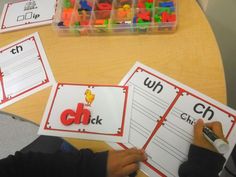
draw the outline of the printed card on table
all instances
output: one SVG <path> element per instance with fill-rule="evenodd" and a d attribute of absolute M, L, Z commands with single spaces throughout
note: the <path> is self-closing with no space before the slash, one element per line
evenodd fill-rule
<path fill-rule="evenodd" d="M 38 34 L 39 33 L 35 33 L 11 44 L 0 49 L 0 108 L 5 107 L 15 102 L 49 86 L 53 84 L 55 81 L 49 65 L 48 61 Z"/>
<path fill-rule="evenodd" d="M 55 8 L 57 0 L 22 0 L 24 1 L 19 1 L 5 4 L 2 14 L 0 22 L 0 32 L 5 32 L 30 27 L 48 24 L 52 23 L 52 20 L 55 13 Z"/>
<path fill-rule="evenodd" d="M 114 142 L 128 142 L 128 137 L 130 122 L 130 108 L 132 97 L 132 87 L 122 86 L 88 85 L 59 83 L 53 86 L 49 100 L 40 126 L 39 133 L 40 134 L 56 136 L 80 138 L 83 139 L 100 140 Z"/>
<path fill-rule="evenodd" d="M 230 108 L 172 79 L 140 63 L 136 63 L 133 67 L 123 79 L 119 85 L 133 86 L 134 93 L 132 103 L 131 110 L 132 114 L 131 119 L 131 124 L 129 140 L 128 144 L 117 144 L 111 143 L 110 145 L 116 149 L 136 147 L 145 149 L 149 159 L 141 165 L 141 169 L 151 177 L 161 176 L 162 177 L 178 177 L 178 171 L 179 165 L 186 161 L 189 147 L 193 140 L 193 128 L 194 122 L 200 118 L 203 118 L 205 122 L 220 121 L 223 126 L 223 131 L 230 145 L 230 151 L 224 155 L 227 160 L 235 144 L 236 129 L 235 125 L 236 119 L 236 112 Z"/>

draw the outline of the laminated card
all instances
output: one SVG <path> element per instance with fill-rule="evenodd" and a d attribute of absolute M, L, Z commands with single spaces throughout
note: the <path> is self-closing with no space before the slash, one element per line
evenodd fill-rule
<path fill-rule="evenodd" d="M 114 142 L 128 142 L 128 137 L 130 122 L 130 107 L 132 99 L 132 91 L 130 87 L 126 86 L 89 85 L 74 84 L 59 83 L 53 86 L 51 93 L 39 130 L 39 134 L 86 139 L 107 141 Z"/>
<path fill-rule="evenodd" d="M 0 32 L 5 32 L 30 27 L 49 24 L 52 23 L 52 20 L 55 13 L 55 8 L 57 0 L 24 0 L 20 1 L 12 2 L 5 4 L 2 14 L 0 22 Z"/>
<path fill-rule="evenodd" d="M 224 155 L 227 160 L 236 142 L 236 129 L 235 125 L 236 119 L 236 112 L 230 108 L 172 79 L 140 63 L 136 63 L 133 67 L 123 79 L 119 85 L 133 86 L 134 92 L 131 111 L 131 126 L 130 130 L 129 143 L 125 144 L 109 144 L 116 149 L 124 148 L 124 149 L 135 146 L 136 147 L 145 149 L 149 160 L 141 165 L 141 169 L 151 177 L 178 177 L 178 171 L 179 165 L 186 161 L 189 147 L 193 140 L 193 124 L 201 117 L 205 122 L 220 121 L 223 126 L 223 131 L 230 145 L 230 151 Z"/>
<path fill-rule="evenodd" d="M 55 81 L 40 39 L 38 33 L 33 34 L 28 36 L 0 49 L 0 109 L 19 100 L 23 98 L 47 87 L 53 84 Z"/>

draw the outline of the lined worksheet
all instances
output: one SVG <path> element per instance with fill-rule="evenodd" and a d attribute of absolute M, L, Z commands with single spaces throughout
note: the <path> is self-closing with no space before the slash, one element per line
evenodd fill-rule
<path fill-rule="evenodd" d="M 54 78 L 41 42 L 38 33 L 35 33 L 0 49 L 0 109 L 19 100 L 27 96 L 45 88 L 51 85 L 55 82 Z"/>
<path fill-rule="evenodd" d="M 189 147 L 193 139 L 193 125 L 199 118 L 203 118 L 205 122 L 216 121 L 220 121 L 223 125 L 223 130 L 229 142 L 231 151 L 224 155 L 227 159 L 234 146 L 236 131 L 235 125 L 236 119 L 236 112 L 230 108 L 194 90 L 158 72 L 140 63 L 136 63 L 120 83 L 122 85 L 132 86 L 134 89 L 134 93 L 132 106 L 130 134 L 128 144 L 109 144 L 116 149 L 134 147 L 144 148 L 148 156 L 148 160 L 140 168 L 151 177 L 161 176 L 162 177 L 178 177 L 178 171 L 179 165 L 186 161 Z"/>
<path fill-rule="evenodd" d="M 52 20 L 55 13 L 55 9 L 57 0 L 20 0 L 22 1 L 10 2 L 6 4 L 5 5 L 1 16 L 0 23 L 0 32 L 5 32 L 25 28 L 42 25 L 48 24 L 52 23 Z"/>

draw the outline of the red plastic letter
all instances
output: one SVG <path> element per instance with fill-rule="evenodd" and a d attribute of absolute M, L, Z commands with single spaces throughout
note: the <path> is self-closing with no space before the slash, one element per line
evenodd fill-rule
<path fill-rule="evenodd" d="M 76 114 L 73 110 L 69 109 L 68 109 L 64 111 L 63 111 L 60 118 L 62 123 L 63 124 L 67 126 L 72 124 L 74 121 Z M 67 117 L 71 116 L 71 118 L 69 118 Z"/>
<path fill-rule="evenodd" d="M 90 118 L 90 111 L 88 109 L 84 109 L 83 106 L 85 106 L 81 103 L 78 103 L 77 107 L 75 120 L 74 122 L 75 124 L 79 124 L 81 123 L 85 125 L 89 124 Z"/>

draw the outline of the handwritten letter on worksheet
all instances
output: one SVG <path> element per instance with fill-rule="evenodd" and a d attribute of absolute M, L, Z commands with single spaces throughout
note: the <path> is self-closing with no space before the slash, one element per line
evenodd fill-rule
<path fill-rule="evenodd" d="M 4 107 L 16 101 L 51 85 L 54 80 L 52 73 L 47 60 L 46 55 L 43 49 L 41 42 L 37 33 L 35 33 L 27 37 L 11 44 L 10 45 L 0 49 L 0 108 Z"/>
<path fill-rule="evenodd" d="M 193 126 L 195 121 L 200 118 L 203 118 L 205 122 L 214 121 L 220 121 L 223 125 L 223 130 L 231 147 L 231 152 L 235 142 L 236 129 L 235 127 L 236 115 L 235 111 L 184 85 L 144 65 L 137 63 L 119 84 L 133 86 L 134 92 L 132 107 L 132 112 L 130 134 L 128 144 L 119 144 L 120 147 L 126 148 L 134 146 L 145 150 L 149 158 L 142 166 L 142 170 L 152 177 L 157 176 L 166 177 L 177 177 L 179 165 L 183 163 L 187 158 L 189 146 L 192 142 L 193 138 Z M 117 145 L 112 144 L 113 147 L 118 148 Z M 224 156 L 229 157 L 230 152 Z"/>

